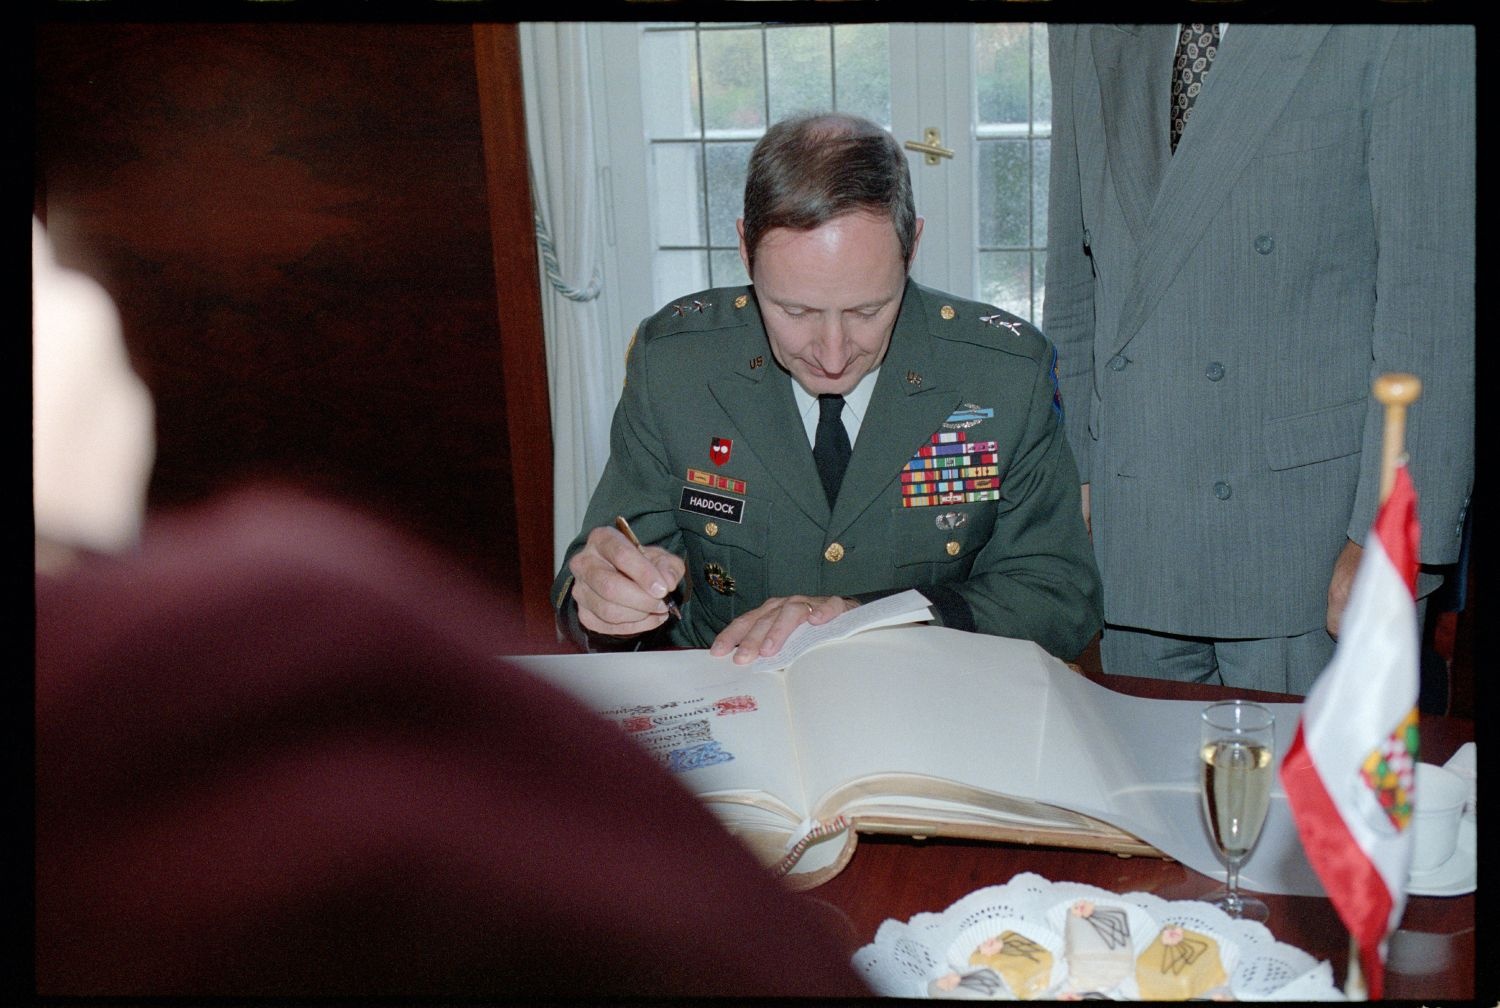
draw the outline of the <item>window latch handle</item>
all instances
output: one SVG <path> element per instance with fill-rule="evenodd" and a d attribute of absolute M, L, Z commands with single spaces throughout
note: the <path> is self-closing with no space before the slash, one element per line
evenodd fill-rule
<path fill-rule="evenodd" d="M 954 152 L 942 145 L 940 129 L 928 127 L 925 131 L 924 142 L 909 140 L 904 143 L 905 149 L 925 154 L 925 161 L 929 166 L 938 164 L 940 158 L 953 158 Z"/>

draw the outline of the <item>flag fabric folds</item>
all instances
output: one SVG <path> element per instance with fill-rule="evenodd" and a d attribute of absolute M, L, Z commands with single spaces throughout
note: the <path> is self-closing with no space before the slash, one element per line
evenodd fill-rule
<path fill-rule="evenodd" d="M 1416 701 L 1419 687 L 1419 646 L 1415 596 L 1419 534 L 1415 492 L 1404 465 L 1397 469 L 1393 489 L 1377 515 L 1354 581 L 1333 659 L 1308 693 L 1295 737 L 1281 767 L 1281 778 L 1306 855 L 1358 948 L 1370 998 L 1381 998 L 1387 938 L 1402 918 L 1411 854 L 1411 820 L 1418 746 Z"/>

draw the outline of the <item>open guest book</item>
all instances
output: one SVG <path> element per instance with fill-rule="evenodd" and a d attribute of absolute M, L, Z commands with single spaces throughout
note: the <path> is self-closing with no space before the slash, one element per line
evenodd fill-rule
<path fill-rule="evenodd" d="M 1118 694 L 1086 678 L 1033 643 L 917 624 L 931 618 L 921 594 L 908 592 L 856 608 L 822 627 L 802 626 L 777 656 L 741 666 L 702 650 L 518 657 L 511 660 L 564 690 L 619 725 L 713 811 L 730 830 L 797 889 L 815 886 L 836 874 L 853 855 L 860 831 L 987 839 L 1168 856 L 1216 878 L 1224 874 L 1201 821 L 1198 786 L 1199 701 L 1150 700 Z M 1256 891 L 1322 895 L 1322 889 L 1302 853 L 1278 779 L 1261 841 L 1241 874 L 1242 885 Z M 1278 760 L 1292 740 L 1300 705 L 1274 703 Z"/>

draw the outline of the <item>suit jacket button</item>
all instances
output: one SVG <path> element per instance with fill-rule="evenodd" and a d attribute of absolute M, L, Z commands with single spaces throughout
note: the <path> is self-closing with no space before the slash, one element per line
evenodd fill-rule
<path fill-rule="evenodd" d="M 1117 355 L 1109 360 L 1108 365 L 1111 370 L 1118 372 L 1124 370 L 1128 364 L 1127 358 L 1122 355 Z"/>
<path fill-rule="evenodd" d="M 1274 248 L 1274 240 L 1268 235 L 1263 234 L 1256 237 L 1254 241 L 1255 250 L 1260 254 L 1265 255 L 1269 254 Z"/>
<path fill-rule="evenodd" d="M 1210 363 L 1205 370 L 1205 375 L 1209 381 L 1217 382 L 1221 380 L 1225 373 L 1224 366 L 1219 362 L 1215 362 Z"/>
<path fill-rule="evenodd" d="M 1228 500 L 1232 495 L 1232 489 L 1228 483 L 1220 481 L 1214 484 L 1213 491 L 1216 498 L 1220 500 Z"/>
<path fill-rule="evenodd" d="M 831 563 L 837 563 L 843 558 L 845 551 L 840 543 L 834 542 L 827 547 L 823 555 L 826 560 Z"/>
<path fill-rule="evenodd" d="M 956 540 L 951 540 L 946 543 L 945 547 L 947 554 L 951 557 L 957 556 L 960 551 L 960 543 Z"/>
<path fill-rule="evenodd" d="M 719 527 L 716 522 L 710 521 L 705 524 L 704 529 L 705 534 L 710 537 L 713 537 L 717 535 L 719 531 Z"/>

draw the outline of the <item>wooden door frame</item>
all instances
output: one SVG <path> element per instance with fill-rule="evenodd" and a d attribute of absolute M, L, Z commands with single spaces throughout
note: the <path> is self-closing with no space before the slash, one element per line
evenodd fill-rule
<path fill-rule="evenodd" d="M 540 281 L 528 163 L 519 35 L 516 23 L 474 24 L 475 58 L 501 348 L 520 573 L 520 591 L 524 624 L 529 637 L 556 634 L 550 595 L 553 578 L 552 442 Z"/>

